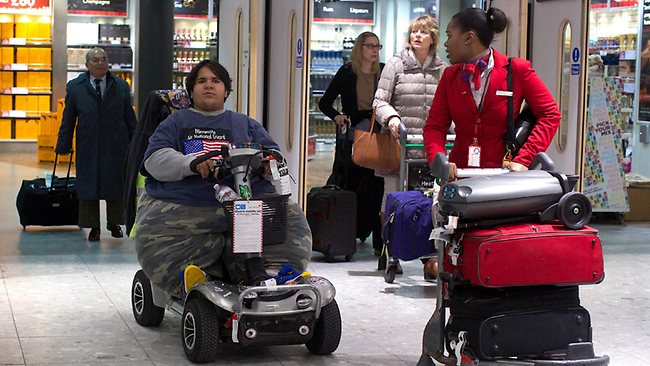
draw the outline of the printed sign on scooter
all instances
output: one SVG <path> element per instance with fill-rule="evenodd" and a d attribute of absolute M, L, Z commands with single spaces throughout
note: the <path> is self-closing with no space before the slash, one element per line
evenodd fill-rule
<path fill-rule="evenodd" d="M 263 223 L 263 211 L 262 201 L 248 200 L 246 201 L 235 201 L 233 204 L 233 236 L 232 240 L 234 253 L 262 253 Z"/>

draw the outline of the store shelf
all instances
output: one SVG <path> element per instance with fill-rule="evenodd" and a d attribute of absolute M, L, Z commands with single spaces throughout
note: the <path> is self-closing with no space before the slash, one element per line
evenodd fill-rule
<path fill-rule="evenodd" d="M 38 48 L 49 48 L 51 47 L 51 43 L 31 43 L 27 44 L 16 45 L 4 44 L 0 44 L 0 48 L 19 47 Z"/>
<path fill-rule="evenodd" d="M 0 89 L 0 118 L 3 122 L 2 138 L 8 141 L 35 141 L 38 133 L 38 129 L 41 113 L 47 113 L 51 107 L 52 85 L 52 49 L 51 20 L 48 16 L 20 14 L 10 15 L 3 14 L 2 25 L 3 37 L 0 41 L 0 47 L 2 55 L 2 61 L 0 73 L 2 81 Z"/>
<path fill-rule="evenodd" d="M 5 120 L 38 120 L 41 118 L 40 115 L 36 116 L 31 115 L 33 116 L 16 117 L 2 116 L 0 116 L 0 119 Z"/>
<path fill-rule="evenodd" d="M 3 65 L 1 70 L 0 68 L 0 72 L 50 72 L 53 70 L 50 68 L 33 68 L 17 69 L 11 68 L 11 65 Z"/>
<path fill-rule="evenodd" d="M 109 69 L 112 72 L 125 72 L 132 73 L 135 71 L 131 68 L 115 68 L 114 66 L 110 66 Z M 84 72 L 88 71 L 87 68 L 68 68 L 67 71 L 70 72 Z"/>
<path fill-rule="evenodd" d="M 108 47 L 129 47 L 131 46 L 130 42 L 121 43 L 123 42 L 119 43 L 107 43 L 85 44 L 70 44 L 66 46 L 69 48 L 86 48 L 101 47 L 99 48 Z"/>
<path fill-rule="evenodd" d="M 52 91 L 46 92 L 24 92 L 12 90 L 7 91 L 9 90 L 7 89 L 17 89 L 15 88 L 5 88 L 4 90 L 0 90 L 0 95 L 9 95 L 30 96 L 41 96 L 52 95 Z"/>

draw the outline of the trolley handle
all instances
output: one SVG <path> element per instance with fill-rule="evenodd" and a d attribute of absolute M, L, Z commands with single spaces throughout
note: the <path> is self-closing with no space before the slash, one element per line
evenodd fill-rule
<path fill-rule="evenodd" d="M 439 151 L 435 156 L 430 168 L 432 174 L 440 179 L 441 185 L 449 181 L 449 163 L 445 154 Z M 491 175 L 507 173 L 508 169 L 496 168 L 479 169 L 475 168 L 466 168 L 464 169 L 457 169 L 458 177 L 464 178 L 466 177 Z M 549 171 L 554 170 L 555 166 L 553 160 L 544 152 L 540 152 L 536 156 L 528 168 L 535 169 L 539 166 L 542 170 Z"/>
<path fill-rule="evenodd" d="M 457 170 L 457 178 L 466 178 L 480 176 L 489 176 L 502 174 L 510 172 L 507 168 L 461 168 Z"/>

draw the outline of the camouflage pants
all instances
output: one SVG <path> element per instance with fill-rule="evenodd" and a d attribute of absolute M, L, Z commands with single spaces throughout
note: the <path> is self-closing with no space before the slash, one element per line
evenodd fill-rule
<path fill-rule="evenodd" d="M 171 295 L 180 294 L 181 273 L 188 264 L 197 265 L 207 273 L 218 278 L 229 278 L 235 283 L 242 282 L 245 273 L 243 256 L 232 254 L 231 235 L 231 220 L 225 216 L 224 208 L 188 206 L 158 200 L 144 193 L 140 199 L 135 224 L 135 235 L 136 251 L 140 265 L 153 284 L 158 286 Z M 283 244 L 265 246 L 262 254 L 268 273 L 274 275 L 282 264 L 286 263 L 302 271 L 306 270 L 311 256 L 312 237 L 305 215 L 297 204 L 289 202 L 287 217 L 287 239 Z"/>

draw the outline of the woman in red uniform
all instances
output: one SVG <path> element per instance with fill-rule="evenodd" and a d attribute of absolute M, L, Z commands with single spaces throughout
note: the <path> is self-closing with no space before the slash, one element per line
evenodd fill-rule
<path fill-rule="evenodd" d="M 437 89 L 423 132 L 424 143 L 428 161 L 432 161 L 436 153 L 445 151 L 446 135 L 452 120 L 455 124 L 456 141 L 449 155 L 451 179 L 456 178 L 456 168 L 477 167 L 484 168 L 507 167 L 512 171 L 526 170 L 537 153 L 546 150 L 554 136 L 561 118 L 557 103 L 528 61 L 517 58 L 512 59 L 514 110 L 516 115 L 525 99 L 536 117 L 537 121 L 527 141 L 514 158 L 509 158 L 506 153 L 505 137 L 508 132 L 507 123 L 507 106 L 508 98 L 507 71 L 508 57 L 492 49 L 490 45 L 495 35 L 503 31 L 507 25 L 506 15 L 500 9 L 491 8 L 487 11 L 469 7 L 453 16 L 446 29 L 448 39 L 444 44 L 451 66 L 445 70 Z"/>
<path fill-rule="evenodd" d="M 561 118 L 557 104 L 545 85 L 525 59 L 512 58 L 513 96 L 515 116 L 525 99 L 536 117 L 537 121 L 528 139 L 513 159 L 506 156 L 507 112 L 508 98 L 507 71 L 508 57 L 489 47 L 496 34 L 500 33 L 507 27 L 507 19 L 503 11 L 493 7 L 486 11 L 475 8 L 468 8 L 454 15 L 447 26 L 446 32 L 448 39 L 444 44 L 451 66 L 445 69 L 435 94 L 423 132 L 426 155 L 430 164 L 437 152 L 445 152 L 446 135 L 451 123 L 455 123 L 456 140 L 449 156 L 451 180 L 457 177 L 457 168 L 475 167 L 490 168 L 507 166 L 511 171 L 526 170 L 538 152 L 545 151 L 553 139 Z M 438 342 L 434 315 L 425 328 L 423 339 L 423 353 L 417 365 L 432 365 L 431 357 L 435 355 L 429 349 L 429 345 Z M 427 263 L 437 270 L 437 263 L 431 261 Z"/>

